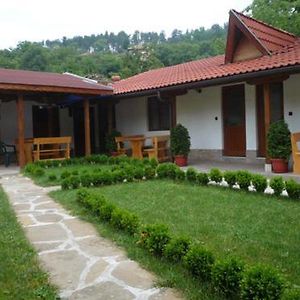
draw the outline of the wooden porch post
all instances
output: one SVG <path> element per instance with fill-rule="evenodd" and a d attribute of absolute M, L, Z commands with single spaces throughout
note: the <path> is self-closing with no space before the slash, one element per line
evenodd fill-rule
<path fill-rule="evenodd" d="M 270 85 L 269 83 L 265 83 L 263 84 L 264 98 L 264 115 L 265 129 L 266 147 L 266 163 L 268 164 L 270 163 L 270 159 L 268 155 L 267 142 L 267 136 L 269 128 L 271 121 L 271 115 L 270 96 Z"/>
<path fill-rule="evenodd" d="M 90 130 L 90 116 L 89 103 L 89 99 L 85 98 L 83 103 L 84 109 L 84 118 L 85 136 L 85 155 L 87 156 L 91 154 L 91 147 Z"/>
<path fill-rule="evenodd" d="M 108 133 L 111 134 L 113 129 L 113 105 L 112 103 L 108 103 Z"/>
<path fill-rule="evenodd" d="M 25 135 L 24 131 L 25 133 L 24 112 L 24 102 L 23 95 L 21 94 L 19 94 L 16 102 L 17 106 L 17 122 L 18 136 L 19 156 L 19 165 L 20 167 L 24 167 L 26 162 L 25 159 L 25 140 L 24 142 Z"/>

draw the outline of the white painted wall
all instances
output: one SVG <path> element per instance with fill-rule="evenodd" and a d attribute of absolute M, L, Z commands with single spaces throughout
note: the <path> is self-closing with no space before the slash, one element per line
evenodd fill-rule
<path fill-rule="evenodd" d="M 222 117 L 221 110 L 221 87 L 211 87 L 202 89 L 201 93 L 194 90 L 191 90 L 185 95 L 177 97 L 177 122 L 188 128 L 191 138 L 191 149 L 223 149 Z"/>
<path fill-rule="evenodd" d="M 257 150 L 257 128 L 256 107 L 256 86 L 252 85 L 245 84 L 245 108 L 246 114 L 245 112 L 246 122 L 246 149 L 249 150 Z"/>
<path fill-rule="evenodd" d="M 290 78 L 285 81 L 284 82 L 284 115 L 285 119 L 289 126 L 290 131 L 293 132 L 300 132 L 300 74 L 295 74 L 297 75 L 291 75 Z M 292 112 L 292 116 L 289 116 L 289 112 Z"/>

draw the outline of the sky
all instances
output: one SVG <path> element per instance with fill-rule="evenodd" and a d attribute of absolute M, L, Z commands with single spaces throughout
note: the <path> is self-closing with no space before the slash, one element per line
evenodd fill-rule
<path fill-rule="evenodd" d="M 180 0 L 105 0 L 48 0 L 2 0 L 0 6 L 0 49 L 15 47 L 20 41 L 36 41 L 60 39 L 64 36 L 69 37 L 104 33 L 106 31 L 116 33 L 123 30 L 131 35 L 135 30 L 144 31 L 164 31 L 168 36 L 175 28 L 183 31 L 203 27 L 207 28 L 216 23 L 222 25 L 228 21 L 228 13 L 231 8 L 241 11 L 250 4 L 252 0 Z"/>

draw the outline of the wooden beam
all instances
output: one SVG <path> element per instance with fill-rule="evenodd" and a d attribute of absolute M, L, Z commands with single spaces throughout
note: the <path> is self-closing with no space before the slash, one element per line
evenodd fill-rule
<path fill-rule="evenodd" d="M 275 83 L 282 82 L 288 79 L 289 78 L 289 74 L 284 74 L 280 75 L 264 77 L 260 77 L 252 79 L 245 81 L 250 85 L 256 85 L 268 83 Z"/>
<path fill-rule="evenodd" d="M 87 156 L 91 154 L 91 146 L 90 129 L 90 114 L 89 99 L 86 98 L 83 103 L 84 109 L 84 119 L 85 137 L 85 155 Z"/>
<path fill-rule="evenodd" d="M 19 94 L 16 102 L 17 106 L 17 122 L 18 138 L 19 158 L 19 165 L 20 167 L 24 167 L 26 163 L 25 158 L 25 140 L 24 142 L 25 136 L 25 131 L 24 112 L 24 102 L 23 95 L 21 94 Z"/>
<path fill-rule="evenodd" d="M 270 84 L 268 83 L 264 83 L 263 87 L 264 99 L 264 120 L 265 126 L 266 150 L 266 163 L 270 163 L 270 159 L 268 155 L 267 142 L 267 136 L 269 128 L 271 121 L 271 114 L 270 95 Z"/>

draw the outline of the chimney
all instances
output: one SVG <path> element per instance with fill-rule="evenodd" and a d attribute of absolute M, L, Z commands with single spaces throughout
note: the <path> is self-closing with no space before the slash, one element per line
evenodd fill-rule
<path fill-rule="evenodd" d="M 111 78 L 112 82 L 117 82 L 121 80 L 121 77 L 118 75 L 113 75 Z"/>

